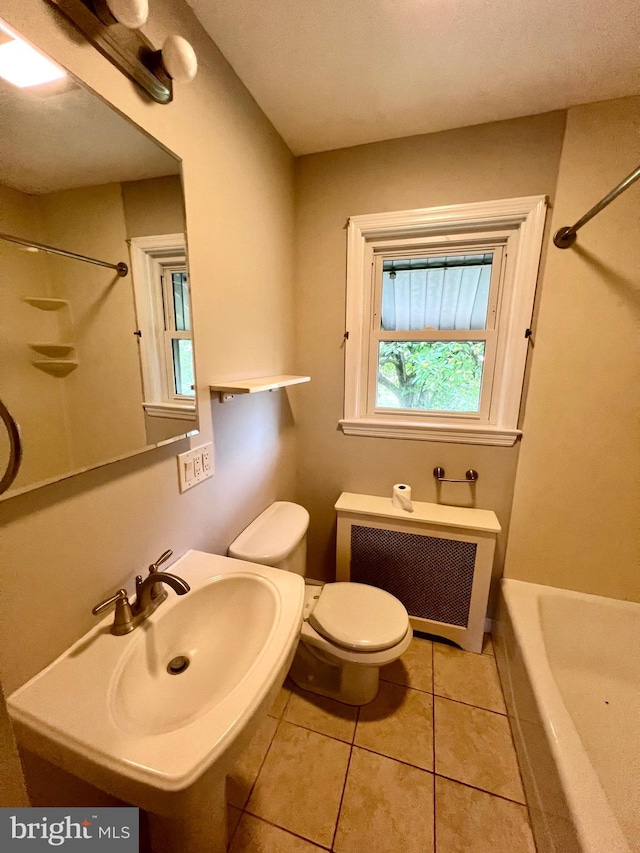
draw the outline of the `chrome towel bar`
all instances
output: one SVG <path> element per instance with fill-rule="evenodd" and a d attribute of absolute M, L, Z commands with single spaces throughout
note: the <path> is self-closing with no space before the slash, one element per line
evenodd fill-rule
<path fill-rule="evenodd" d="M 441 467 L 436 467 L 433 471 L 434 476 L 438 482 L 463 483 L 473 483 L 477 481 L 479 476 L 477 472 L 473 469 L 468 469 L 465 474 L 465 479 L 461 479 L 445 478 L 445 470 Z"/>

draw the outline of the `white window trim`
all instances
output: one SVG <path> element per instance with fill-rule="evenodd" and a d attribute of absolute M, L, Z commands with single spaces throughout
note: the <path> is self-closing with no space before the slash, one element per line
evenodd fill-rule
<path fill-rule="evenodd" d="M 195 420 L 196 408 L 195 404 L 173 403 L 169 402 L 161 403 L 154 403 L 146 402 L 142 404 L 145 412 L 152 417 L 159 417 L 182 420 Z"/>
<path fill-rule="evenodd" d="M 345 434 L 476 444 L 513 445 L 521 433 L 517 426 L 528 345 L 525 334 L 531 321 L 547 207 L 545 195 L 350 217 L 348 225 L 347 290 L 344 418 L 339 422 Z M 496 386 L 488 420 L 473 423 L 452 417 L 444 420 L 422 415 L 418 417 L 403 417 L 399 415 L 366 415 L 367 358 L 369 343 L 371 272 L 374 248 L 386 244 L 392 248 L 411 238 L 455 242 L 457 234 L 503 235 L 509 233 L 505 285 L 510 298 L 504 306 L 496 362 Z"/>
<path fill-rule="evenodd" d="M 140 354 L 144 396 L 143 408 L 149 416 L 189 420 L 196 420 L 196 401 L 172 400 L 172 384 L 167 374 L 165 359 L 158 359 L 157 353 L 164 353 L 166 347 L 163 332 L 165 324 L 161 298 L 159 300 L 156 289 L 159 262 L 184 261 L 186 254 L 186 242 L 184 233 L 131 238 L 130 245 L 131 269 L 138 329 L 141 333 Z"/>

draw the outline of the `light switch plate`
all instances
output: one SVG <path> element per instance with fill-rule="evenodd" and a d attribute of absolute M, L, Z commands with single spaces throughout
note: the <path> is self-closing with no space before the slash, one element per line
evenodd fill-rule
<path fill-rule="evenodd" d="M 181 454 L 177 455 L 179 480 L 179 489 L 181 493 L 191 488 L 201 482 L 213 476 L 213 443 L 209 443 Z"/>

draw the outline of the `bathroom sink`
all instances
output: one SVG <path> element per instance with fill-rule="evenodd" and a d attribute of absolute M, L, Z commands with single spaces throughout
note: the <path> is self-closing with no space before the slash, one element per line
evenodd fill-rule
<path fill-rule="evenodd" d="M 9 697 L 8 704 L 19 742 L 26 748 L 120 798 L 161 814 L 175 807 L 148 794 L 178 792 L 192 786 L 215 764 L 224 775 L 253 733 L 252 726 L 269 707 L 286 674 L 296 646 L 302 620 L 304 581 L 298 575 L 225 557 L 190 551 L 170 568 L 191 585 L 191 592 L 178 598 L 174 593 L 140 626 L 125 636 L 113 636 L 109 630 L 113 616 L 106 618 L 53 663 Z"/>
<path fill-rule="evenodd" d="M 156 735 L 175 731 L 197 720 L 219 706 L 240 684 L 260 658 L 280 615 L 277 589 L 271 581 L 254 572 L 220 575 L 184 597 L 175 607 L 160 614 L 160 621 L 131 643 L 114 674 L 109 699 L 111 715 L 118 728 L 135 736 L 145 736 L 150 730 Z"/>

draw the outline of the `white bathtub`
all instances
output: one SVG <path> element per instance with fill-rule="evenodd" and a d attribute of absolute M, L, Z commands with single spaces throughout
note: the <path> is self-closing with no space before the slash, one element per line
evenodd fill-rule
<path fill-rule="evenodd" d="M 517 748 L 539 853 L 635 853 L 640 850 L 640 604 L 621 601 L 507 579 L 502 584 L 498 613 L 494 625 L 496 654 Z"/>

